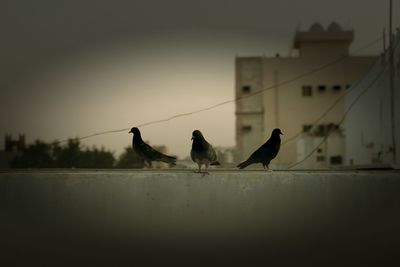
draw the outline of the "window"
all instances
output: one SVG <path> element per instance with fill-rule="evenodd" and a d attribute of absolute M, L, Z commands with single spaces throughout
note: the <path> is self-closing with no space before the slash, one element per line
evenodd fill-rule
<path fill-rule="evenodd" d="M 318 148 L 317 153 L 322 153 L 324 151 L 320 148 Z"/>
<path fill-rule="evenodd" d="M 312 96 L 312 86 L 310 86 L 306 85 L 308 86 L 303 86 L 302 89 L 302 95 L 305 96 Z"/>
<path fill-rule="evenodd" d="M 318 88 L 319 93 L 320 92 L 324 92 L 326 90 L 326 86 L 324 85 L 319 85 Z"/>
<path fill-rule="evenodd" d="M 332 87 L 334 91 L 340 91 L 342 89 L 341 85 L 335 85 Z"/>
<path fill-rule="evenodd" d="M 331 156 L 330 159 L 330 164 L 334 165 L 338 165 L 342 164 L 342 157 L 340 156 Z"/>
<path fill-rule="evenodd" d="M 315 131 L 312 133 L 316 136 L 322 137 L 331 132 L 332 131 L 340 131 L 340 127 L 338 124 L 330 123 L 328 124 L 320 124 L 315 127 Z"/>
<path fill-rule="evenodd" d="M 316 161 L 319 162 L 324 162 L 325 160 L 325 156 L 317 156 Z"/>
<path fill-rule="evenodd" d="M 327 124 L 326 127 L 326 131 L 329 132 L 333 131 L 339 128 L 339 125 L 331 123 L 329 124 Z"/>
<path fill-rule="evenodd" d="M 316 135 L 314 136 L 317 136 L 321 137 L 325 136 L 325 133 L 326 129 L 325 125 L 320 124 L 319 126 L 318 124 L 318 126 L 314 134 Z"/>
<path fill-rule="evenodd" d="M 310 132 L 311 128 L 312 130 L 312 125 L 303 125 L 303 132 Z"/>
<path fill-rule="evenodd" d="M 242 131 L 245 132 L 250 132 L 252 130 L 252 126 L 250 125 L 246 125 L 242 126 Z"/>
<path fill-rule="evenodd" d="M 242 92 L 245 93 L 250 93 L 251 89 L 251 86 L 249 85 L 246 85 L 242 86 Z"/>

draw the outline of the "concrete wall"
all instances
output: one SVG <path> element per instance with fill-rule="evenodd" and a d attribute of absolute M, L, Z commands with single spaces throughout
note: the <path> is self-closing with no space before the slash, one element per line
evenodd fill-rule
<path fill-rule="evenodd" d="M 320 245 L 332 246 L 342 252 L 364 257 L 370 255 L 389 257 L 396 247 L 391 245 L 400 237 L 399 225 L 400 221 L 400 173 L 388 171 L 372 172 L 278 172 L 213 170 L 210 175 L 203 177 L 188 170 L 125 171 L 34 171 L 4 172 L 0 174 L 0 225 L 2 232 L 1 251 L 18 259 L 18 255 L 32 250 L 32 255 L 49 255 L 50 251 L 70 254 L 71 249 L 84 243 L 82 250 L 93 249 L 98 258 L 101 243 L 108 249 L 111 243 L 117 251 L 126 249 L 129 257 L 139 248 L 148 246 L 152 249 L 162 243 L 168 248 L 173 245 L 182 250 L 189 244 L 208 244 L 197 252 L 203 257 L 208 249 L 233 249 L 231 245 L 243 253 L 251 253 L 262 248 L 263 253 L 301 253 L 322 255 L 328 257 L 330 250 L 322 251 Z"/>

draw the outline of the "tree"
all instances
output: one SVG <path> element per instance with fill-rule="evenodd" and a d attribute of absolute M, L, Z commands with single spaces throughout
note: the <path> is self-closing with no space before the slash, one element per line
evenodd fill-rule
<path fill-rule="evenodd" d="M 99 149 L 95 147 L 91 149 L 87 148 L 83 150 L 79 140 L 73 139 L 69 139 L 66 145 L 62 146 L 57 142 L 50 144 L 37 140 L 34 144 L 28 145 L 21 155 L 17 156 L 10 164 L 13 168 L 90 168 L 113 168 L 116 161 L 113 154 L 103 148 Z"/>
<path fill-rule="evenodd" d="M 32 144 L 25 148 L 22 154 L 17 156 L 10 162 L 10 166 L 14 168 L 50 168 L 56 166 L 55 160 L 52 154 L 52 146 L 37 139 L 34 144 Z"/>
<path fill-rule="evenodd" d="M 69 139 L 67 145 L 62 147 L 58 145 L 54 146 L 54 156 L 56 160 L 56 163 L 57 167 L 62 168 L 66 168 L 79 167 L 80 163 L 81 150 L 80 141 L 75 139 Z"/>
<path fill-rule="evenodd" d="M 88 149 L 81 151 L 80 160 L 78 167 L 83 168 L 112 168 L 114 167 L 115 159 L 112 153 L 108 151 L 105 151 L 103 147 L 100 150 L 95 147 L 92 150 Z"/>
<path fill-rule="evenodd" d="M 117 165 L 118 168 L 142 168 L 145 166 L 144 161 L 143 159 L 139 157 L 133 149 L 132 147 L 126 147 L 124 152 L 123 153 L 119 158 Z"/>

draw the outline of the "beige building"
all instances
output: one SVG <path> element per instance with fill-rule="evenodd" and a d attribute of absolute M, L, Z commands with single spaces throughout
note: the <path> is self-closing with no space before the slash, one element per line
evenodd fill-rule
<path fill-rule="evenodd" d="M 341 119 L 344 113 L 344 100 L 343 95 L 348 88 L 365 74 L 375 60 L 377 56 L 349 56 L 349 47 L 354 37 L 354 32 L 349 30 L 342 30 L 338 24 L 334 23 L 330 24 L 326 30 L 319 24 L 315 22 L 308 31 L 296 31 L 290 57 L 238 57 L 236 57 L 236 97 L 244 99 L 237 101 L 236 107 L 236 125 L 237 161 L 244 160 L 258 147 L 268 139 L 273 128 L 280 128 L 284 134 L 281 138 L 283 142 L 296 135 L 302 133 L 299 137 L 283 145 L 277 158 L 273 162 L 283 168 L 302 159 L 307 152 L 312 150 L 320 138 L 328 131 L 334 129 Z M 304 163 L 303 167 L 311 168 L 316 167 L 327 167 L 331 165 L 342 164 L 344 156 L 343 126 L 332 135 L 331 146 L 322 147 Z M 320 121 L 312 128 L 313 123 L 335 102 L 342 97 L 337 105 Z"/>

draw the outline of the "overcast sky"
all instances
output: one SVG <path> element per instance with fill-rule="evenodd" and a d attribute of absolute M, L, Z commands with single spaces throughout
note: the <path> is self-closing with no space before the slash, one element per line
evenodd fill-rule
<path fill-rule="evenodd" d="M 199 109 L 234 98 L 234 55 L 273 55 L 277 52 L 287 56 L 296 28 L 307 29 L 315 20 L 326 26 L 334 20 L 346 28 L 355 30 L 355 40 L 352 46 L 353 50 L 381 36 L 383 27 L 387 26 L 389 1 L 375 0 L 309 0 L 295 1 L 283 0 L 269 1 L 265 0 L 231 1 L 205 0 L 200 1 L 178 0 L 115 1 L 97 0 L 62 1 L 58 0 L 3 0 L 0 9 L 0 135 L 25 133 L 29 142 L 39 138 L 46 141 L 86 135 L 107 130 L 128 128 L 144 122 L 165 118 L 180 113 Z M 182 157 L 189 154 L 191 133 L 195 129 L 201 129 L 208 140 L 215 145 L 230 146 L 235 145 L 234 118 L 234 104 L 227 105 L 196 115 L 142 128 L 142 136 L 152 144 L 166 144 L 170 153 Z M 123 132 L 86 139 L 83 143 L 87 146 L 103 146 L 118 155 L 131 141 L 131 136 Z M 395 0 L 394 25 L 399 26 L 400 4 Z M 381 51 L 382 44 L 378 43 L 363 53 L 376 54 Z"/>

